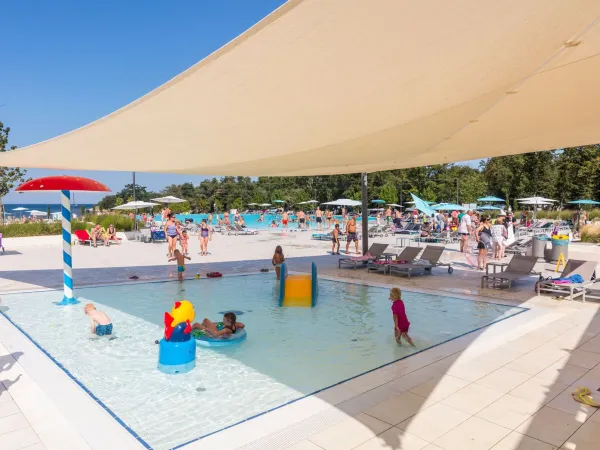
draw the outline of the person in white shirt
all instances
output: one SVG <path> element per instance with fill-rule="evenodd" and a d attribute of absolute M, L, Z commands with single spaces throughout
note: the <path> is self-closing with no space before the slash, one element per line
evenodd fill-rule
<path fill-rule="evenodd" d="M 464 214 L 462 218 L 458 227 L 458 232 L 460 236 L 460 252 L 466 253 L 468 251 L 468 247 L 467 242 L 472 231 L 472 224 L 471 217 L 473 213 L 473 210 L 468 210 L 466 214 Z"/>

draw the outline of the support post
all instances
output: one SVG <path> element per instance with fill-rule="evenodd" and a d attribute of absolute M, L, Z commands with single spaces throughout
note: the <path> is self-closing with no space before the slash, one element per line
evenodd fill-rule
<path fill-rule="evenodd" d="M 71 226 L 70 191 L 64 189 L 61 193 L 62 229 L 63 245 L 63 274 L 64 296 L 62 301 L 55 304 L 62 306 L 76 304 L 80 302 L 74 298 L 73 293 L 72 253 L 71 238 Z"/>
<path fill-rule="evenodd" d="M 367 182 L 367 173 L 361 173 L 361 184 L 362 190 L 361 194 L 362 198 L 362 221 L 361 219 L 362 227 L 362 251 L 363 255 L 367 253 L 369 248 L 368 233 L 368 205 Z"/>

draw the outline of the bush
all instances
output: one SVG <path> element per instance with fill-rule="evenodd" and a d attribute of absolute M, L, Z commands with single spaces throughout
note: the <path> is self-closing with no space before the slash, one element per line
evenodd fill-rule
<path fill-rule="evenodd" d="M 62 224 L 59 222 L 48 223 L 42 222 L 37 223 L 11 224 L 10 225 L 0 226 L 0 231 L 4 238 L 37 236 L 58 235 L 62 234 Z M 79 221 L 74 221 L 72 224 L 72 231 L 84 229 L 86 228 L 86 224 Z"/>
<path fill-rule="evenodd" d="M 592 223 L 584 226 L 581 232 L 581 241 L 583 242 L 600 243 L 600 223 Z"/>
<path fill-rule="evenodd" d="M 90 223 L 90 228 L 95 224 L 100 224 L 104 229 L 108 228 L 110 224 L 113 224 L 118 231 L 132 231 L 134 222 L 133 220 L 126 216 L 122 215 L 116 215 L 89 215 L 85 217 L 85 220 Z"/>

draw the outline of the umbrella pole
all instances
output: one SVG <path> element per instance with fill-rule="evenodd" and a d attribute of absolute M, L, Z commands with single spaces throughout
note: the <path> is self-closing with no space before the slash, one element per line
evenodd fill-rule
<path fill-rule="evenodd" d="M 362 253 L 363 255 L 367 253 L 369 248 L 368 237 L 368 206 L 367 183 L 367 173 L 362 173 L 361 177 L 362 193 L 361 192 L 362 198 Z"/>
<path fill-rule="evenodd" d="M 62 301 L 55 304 L 62 306 L 76 304 L 80 302 L 73 297 L 73 285 L 72 262 L 71 229 L 70 191 L 64 189 L 61 193 L 62 227 L 63 247 L 63 278 L 64 296 Z"/>

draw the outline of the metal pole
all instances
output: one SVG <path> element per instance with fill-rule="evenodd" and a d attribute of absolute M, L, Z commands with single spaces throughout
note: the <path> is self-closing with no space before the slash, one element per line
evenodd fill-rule
<path fill-rule="evenodd" d="M 362 251 L 363 255 L 367 253 L 369 248 L 368 237 L 368 207 L 367 184 L 367 173 L 361 173 L 362 194 L 362 233 Z"/>
<path fill-rule="evenodd" d="M 400 198 L 400 205 L 403 206 L 403 180 L 401 180 Z"/>
<path fill-rule="evenodd" d="M 135 203 L 136 199 L 136 189 L 135 172 L 132 172 L 133 178 L 133 182 L 132 186 L 133 190 L 133 200 Z M 134 208 L 134 231 L 137 231 L 137 208 Z"/>
<path fill-rule="evenodd" d="M 459 205 L 459 180 L 457 177 L 456 182 L 456 204 Z"/>
<path fill-rule="evenodd" d="M 62 301 L 55 304 L 62 306 L 76 304 L 80 302 L 74 298 L 73 293 L 72 255 L 71 236 L 71 222 L 70 199 L 70 191 L 64 189 L 61 193 L 62 229 L 63 245 L 63 278 L 64 296 Z"/>

